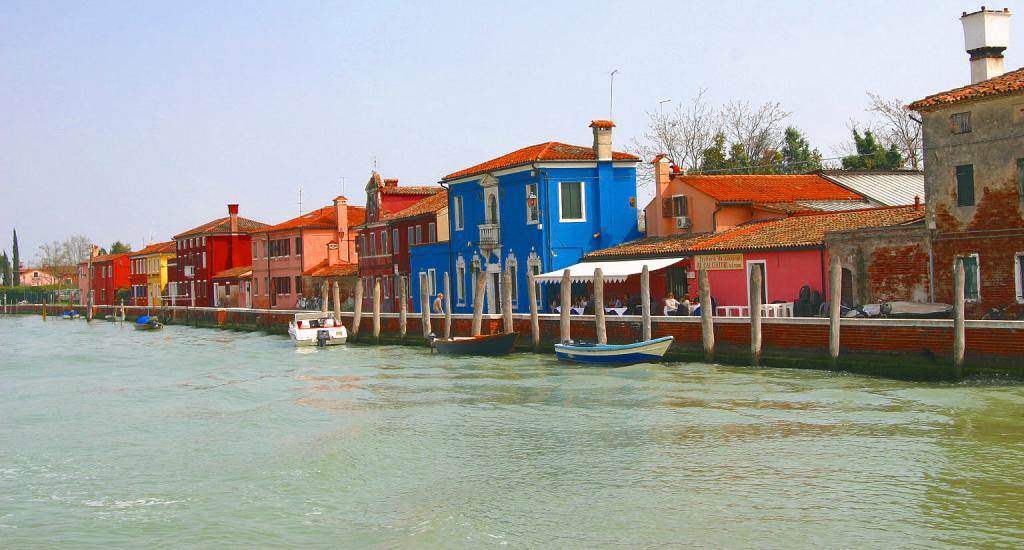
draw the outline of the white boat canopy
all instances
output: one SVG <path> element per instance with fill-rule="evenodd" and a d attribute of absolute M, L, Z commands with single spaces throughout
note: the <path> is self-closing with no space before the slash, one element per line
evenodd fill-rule
<path fill-rule="evenodd" d="M 580 262 L 569 267 L 571 281 L 576 282 L 592 282 L 595 268 L 601 268 L 605 282 L 624 282 L 628 276 L 640 274 L 645 264 L 651 272 L 667 267 L 683 259 L 683 257 L 670 258 L 610 261 Z M 560 283 L 565 268 L 536 276 L 535 281 L 547 283 Z"/>

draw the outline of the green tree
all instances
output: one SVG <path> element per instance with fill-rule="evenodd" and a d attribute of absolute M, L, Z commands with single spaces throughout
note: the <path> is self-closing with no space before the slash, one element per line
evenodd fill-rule
<path fill-rule="evenodd" d="M 784 136 L 785 141 L 781 153 L 781 166 L 779 172 L 789 174 L 805 173 L 820 170 L 822 166 L 822 157 L 818 149 L 812 149 L 806 137 L 795 127 L 790 126 L 785 129 Z"/>
<path fill-rule="evenodd" d="M 13 244 L 11 266 L 11 286 L 18 286 L 20 282 L 20 269 L 19 248 L 16 228 L 13 232 Z"/>
<path fill-rule="evenodd" d="M 712 145 L 703 151 L 700 169 L 701 172 L 711 172 L 722 171 L 731 168 L 728 162 L 725 150 L 726 140 L 724 133 L 718 131 L 713 138 Z"/>
<path fill-rule="evenodd" d="M 0 256 L 0 286 L 8 286 L 10 279 L 10 262 L 5 249 Z"/>
<path fill-rule="evenodd" d="M 900 170 L 904 164 L 904 159 L 895 144 L 887 149 L 877 141 L 871 130 L 865 130 L 862 136 L 856 127 L 852 130 L 856 152 L 855 155 L 848 156 L 841 159 L 844 170 L 878 171 Z"/>
<path fill-rule="evenodd" d="M 133 251 L 130 244 L 124 243 L 118 240 L 113 243 L 110 248 L 109 251 L 110 254 L 115 254 L 129 252 Z"/>

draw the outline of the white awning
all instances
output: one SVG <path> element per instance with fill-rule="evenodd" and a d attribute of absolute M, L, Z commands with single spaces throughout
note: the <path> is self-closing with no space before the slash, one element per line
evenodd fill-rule
<path fill-rule="evenodd" d="M 628 276 L 640 274 L 645 264 L 651 272 L 667 267 L 683 259 L 683 257 L 669 258 L 590 262 L 583 262 L 569 266 L 571 281 L 576 282 L 592 282 L 595 268 L 601 268 L 605 282 L 624 282 Z M 565 268 L 539 275 L 534 278 L 539 282 L 556 283 L 560 282 Z"/>

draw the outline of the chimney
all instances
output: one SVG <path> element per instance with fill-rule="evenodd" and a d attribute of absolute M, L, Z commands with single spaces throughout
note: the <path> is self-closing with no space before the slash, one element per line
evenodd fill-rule
<path fill-rule="evenodd" d="M 384 186 L 387 187 L 397 187 L 398 185 L 399 179 L 397 178 L 386 178 L 382 181 L 384 181 Z"/>
<path fill-rule="evenodd" d="M 659 154 L 653 159 L 652 163 L 654 167 L 655 192 L 656 196 L 662 196 L 667 193 L 671 177 L 670 175 L 671 165 L 669 158 L 664 154 Z"/>
<path fill-rule="evenodd" d="M 971 76 L 971 83 L 973 84 L 999 76 L 1004 73 L 1004 65 L 1003 52 L 1008 46 L 1008 34 L 1010 13 L 1008 9 L 998 10 L 987 10 L 983 5 L 980 10 L 972 13 L 963 12 L 961 20 L 963 26 L 966 52 L 970 54 Z"/>
<path fill-rule="evenodd" d="M 232 234 L 238 232 L 238 211 L 239 207 L 238 204 L 228 204 L 228 210 L 230 221 L 230 230 Z"/>
<path fill-rule="evenodd" d="M 593 148 L 595 155 L 597 161 L 607 161 L 612 160 L 612 128 L 616 125 L 610 120 L 593 120 L 590 125 L 593 131 Z"/>
<path fill-rule="evenodd" d="M 348 231 L 349 227 L 347 205 L 347 199 L 343 196 L 337 196 L 333 202 L 336 211 L 337 223 L 337 236 L 339 243 L 343 241 Z"/>

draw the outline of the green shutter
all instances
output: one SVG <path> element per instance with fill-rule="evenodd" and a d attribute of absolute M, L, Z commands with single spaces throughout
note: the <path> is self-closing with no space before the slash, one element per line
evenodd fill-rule
<path fill-rule="evenodd" d="M 979 300 L 979 284 L 978 261 L 977 257 L 971 256 L 961 258 L 963 264 L 965 275 L 965 290 L 964 294 L 966 300 Z"/>
<path fill-rule="evenodd" d="M 975 191 L 973 165 L 962 165 L 956 167 L 957 193 L 958 206 L 975 206 Z"/>
<path fill-rule="evenodd" d="M 581 188 L 582 184 L 578 182 L 561 182 L 562 214 L 562 219 L 582 219 Z"/>

